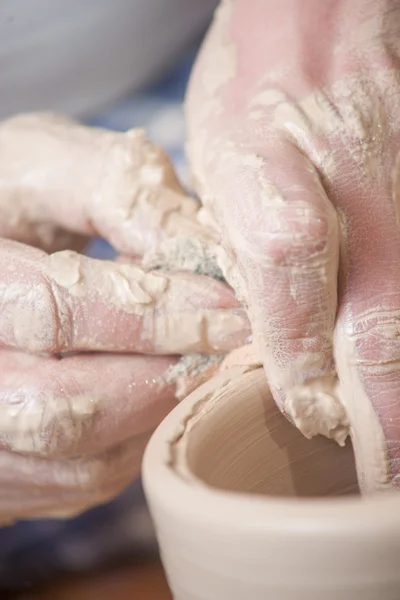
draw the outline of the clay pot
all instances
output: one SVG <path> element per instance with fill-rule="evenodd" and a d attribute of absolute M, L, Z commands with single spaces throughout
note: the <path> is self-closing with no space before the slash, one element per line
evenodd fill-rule
<path fill-rule="evenodd" d="M 164 564 L 175 600 L 378 600 L 399 600 L 400 593 L 400 497 L 395 493 L 365 498 L 359 496 L 351 444 L 343 448 L 320 436 L 308 441 L 278 412 L 267 388 L 262 368 L 244 371 L 239 366 L 213 378 L 187 397 L 162 423 L 151 439 L 144 460 L 144 484 L 156 528 Z"/>

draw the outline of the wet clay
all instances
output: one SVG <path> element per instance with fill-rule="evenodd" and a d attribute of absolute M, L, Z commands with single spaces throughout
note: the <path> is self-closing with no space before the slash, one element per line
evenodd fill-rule
<path fill-rule="evenodd" d="M 170 413 L 154 434 L 146 450 L 143 468 L 144 485 L 155 525 L 164 564 L 175 600 L 243 600 L 246 596 L 256 600 L 271 598 L 275 600 L 366 600 L 397 600 L 400 587 L 400 527 L 398 519 L 398 497 L 395 492 L 360 499 L 351 444 L 340 447 L 332 441 L 320 436 L 308 440 L 280 414 L 268 389 L 263 371 L 250 357 L 252 350 L 247 348 L 243 362 L 238 354 L 228 358 L 218 374 L 191 394 Z"/>
<path fill-rule="evenodd" d="M 166 383 L 174 383 L 176 388 L 175 395 L 178 401 L 182 400 L 203 383 L 217 373 L 221 363 L 224 359 L 224 355 L 211 355 L 207 356 L 198 354 L 189 354 L 181 357 L 181 359 L 174 365 L 170 369 L 167 373 L 166 378 Z"/>
<path fill-rule="evenodd" d="M 137 129 L 122 133 L 99 128 L 87 127 L 63 116 L 52 114 L 26 114 L 12 118 L 0 123 L 0 235 L 41 246 L 48 251 L 55 242 L 55 233 L 61 229 L 87 235 L 100 235 L 108 239 L 118 251 L 130 254 L 141 254 L 161 241 L 164 236 L 178 235 L 182 231 L 185 236 L 205 234 L 205 230 L 195 221 L 199 206 L 197 201 L 186 194 L 175 174 L 172 164 L 162 149 L 147 140 L 143 130 Z"/>

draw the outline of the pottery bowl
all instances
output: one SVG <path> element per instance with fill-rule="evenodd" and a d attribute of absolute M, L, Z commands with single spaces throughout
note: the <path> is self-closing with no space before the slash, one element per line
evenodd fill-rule
<path fill-rule="evenodd" d="M 240 369 L 232 369 L 213 378 L 187 397 L 165 420 L 153 435 L 145 454 L 143 472 L 145 489 L 154 521 L 163 561 L 175 600 L 337 600 L 399 600 L 400 594 L 400 499 L 395 492 L 364 499 L 359 495 L 353 453 L 350 443 L 344 449 L 320 436 L 308 441 L 279 413 L 268 390 L 262 368 L 243 373 Z"/>

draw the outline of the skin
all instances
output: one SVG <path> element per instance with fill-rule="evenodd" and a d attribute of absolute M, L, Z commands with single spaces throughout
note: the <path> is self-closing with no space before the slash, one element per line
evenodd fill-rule
<path fill-rule="evenodd" d="M 400 243 L 398 179 L 400 74 L 399 70 L 400 2 L 387 0 L 285 0 L 279 3 L 271 0 L 226 0 L 218 12 L 192 74 L 186 107 L 189 136 L 188 146 L 194 184 L 221 228 L 224 244 L 236 266 L 242 295 L 249 307 L 253 328 L 275 399 L 283 412 L 289 394 L 317 378 L 328 380 L 337 368 L 345 403 L 358 383 L 352 426 L 357 429 L 357 412 L 370 402 L 379 420 L 389 461 L 389 476 L 397 484 L 400 471 L 400 402 Z M 346 361 L 334 360 L 345 351 Z M 368 430 L 358 433 L 368 441 Z"/>
<path fill-rule="evenodd" d="M 397 206 L 398 100 L 398 2 L 357 0 L 284 0 L 283 4 L 264 0 L 227 0 L 214 23 L 193 72 L 187 103 L 189 150 L 194 184 L 220 229 L 224 245 L 232 261 L 238 292 L 249 308 L 253 328 L 275 399 L 284 411 L 286 398 L 295 388 L 320 377 L 329 381 L 337 368 L 346 396 L 354 379 L 360 388 L 359 402 L 373 405 L 384 433 L 394 482 L 398 474 L 399 402 L 400 237 Z M 0 516 L 3 521 L 44 514 L 70 515 L 113 496 L 137 476 L 143 448 L 150 432 L 174 404 L 174 386 L 163 383 L 166 370 L 173 364 L 173 358 L 120 355 L 118 351 L 154 352 L 138 336 L 137 320 L 112 308 L 100 294 L 94 303 L 92 294 L 64 297 L 72 317 L 68 339 L 80 343 L 45 348 L 52 356 L 32 356 L 32 339 L 17 344 L 6 329 L 0 332 L 5 347 L 0 351 L 2 419 L 5 424 L 0 442 Z M 119 230 L 120 206 L 113 206 L 113 195 L 100 207 L 89 200 L 97 194 L 95 177 L 83 195 L 66 194 L 85 168 L 86 158 L 80 154 L 68 164 L 69 176 L 55 202 L 53 185 L 35 198 L 19 227 L 15 220 L 2 221 L 2 256 L 2 290 L 7 290 L 10 263 L 20 284 L 43 275 L 51 291 L 59 285 L 46 268 L 47 253 L 81 243 L 81 237 L 102 233 L 122 254 L 140 256 L 161 236 L 157 223 L 147 222 L 147 215 L 134 212 Z M 188 291 L 178 296 L 189 310 L 198 311 L 198 291 L 202 284 L 214 300 L 203 299 L 207 310 L 239 307 L 231 290 L 206 278 L 177 278 L 177 289 Z M 106 325 L 74 337 L 87 313 L 100 323 L 114 323 L 113 331 Z M 346 372 L 335 359 L 341 347 L 351 350 Z M 78 410 L 75 398 L 88 395 L 95 409 Z M 39 212 L 57 235 L 41 236 Z M 89 353 L 57 360 L 54 353 L 84 349 Z M 249 330 L 225 343 L 225 350 L 241 345 Z M 276 96 L 273 103 L 262 94 L 272 90 Z M 118 183 L 118 171 L 113 170 L 112 190 Z M 31 314 L 49 315 L 33 305 Z M 9 202 L 0 208 L 9 216 Z M 28 452 L 24 440 L 33 441 Z M 175 307 L 176 294 L 168 306 Z M 55 311 L 54 328 L 59 324 Z"/>
<path fill-rule="evenodd" d="M 68 517 L 115 496 L 138 476 L 144 449 L 151 432 L 176 404 L 175 385 L 167 375 L 185 346 L 182 336 L 183 329 L 192 343 L 187 352 L 224 353 L 244 343 L 251 330 L 232 289 L 210 278 L 186 273 L 146 273 L 140 266 L 141 254 L 154 245 L 154 240 L 165 235 L 150 210 L 132 210 L 122 222 L 120 201 L 130 201 L 133 189 L 146 185 L 138 180 L 137 158 L 128 136 L 92 130 L 68 122 L 52 134 L 46 118 L 23 118 L 0 125 L 2 167 L 0 171 L 0 236 L 0 523 L 43 516 Z M 124 256 L 115 262 L 94 260 L 65 249 L 74 246 L 73 240 L 102 234 Z M 172 167 L 162 154 L 159 172 L 167 174 L 165 187 L 156 179 L 155 189 L 161 201 L 171 202 L 172 195 L 192 204 L 173 175 Z M 112 153 L 123 152 L 123 159 L 106 170 Z M 115 178 L 104 194 L 104 173 Z M 227 320 L 235 325 L 229 333 L 219 326 Z M 151 165 L 158 164 L 159 151 L 155 149 Z M 106 208 L 99 210 L 94 198 Z M 88 142 L 81 145 L 80 135 Z"/>

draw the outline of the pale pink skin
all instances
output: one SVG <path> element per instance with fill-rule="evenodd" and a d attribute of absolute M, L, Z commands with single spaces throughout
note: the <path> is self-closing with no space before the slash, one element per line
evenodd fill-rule
<path fill-rule="evenodd" d="M 1 305 L 0 354 L 0 524 L 20 518 L 44 516 L 69 516 L 115 496 L 138 476 L 145 445 L 152 431 L 176 404 L 175 386 L 164 376 L 177 359 L 171 350 L 177 346 L 171 330 L 171 348 L 165 339 L 162 357 L 150 338 L 143 334 L 143 317 L 116 306 L 103 296 L 103 290 L 87 286 L 81 294 L 70 293 L 53 279 L 47 254 L 40 248 L 26 245 L 26 224 L 21 231 L 17 225 L 0 224 L 0 297 Z M 144 307 L 144 316 L 151 323 L 166 311 L 169 315 L 186 313 L 186 322 L 196 323 L 195 313 L 200 308 L 211 313 L 222 312 L 239 314 L 242 310 L 232 290 L 221 282 L 187 273 L 169 274 L 169 285 L 160 308 Z M 97 222 L 97 231 L 93 229 L 85 198 L 72 205 L 67 196 L 55 199 L 45 192 L 40 201 L 51 204 L 42 214 L 53 213 L 53 223 L 71 233 L 90 236 L 100 231 L 107 237 L 108 222 Z M 154 241 L 155 231 L 132 218 L 130 224 L 133 262 L 139 263 L 135 234 L 136 229 L 144 252 Z M 242 344 L 250 334 L 248 322 L 244 317 L 242 330 L 212 340 L 224 353 Z M 36 323 L 31 337 L 15 336 L 13 313 L 18 308 L 18 322 L 25 323 L 27 334 L 31 321 Z M 78 178 L 86 168 L 79 159 L 73 168 Z M 100 271 L 104 266 L 104 262 L 85 257 Z M 31 288 L 32 294 L 18 293 L 20 284 Z M 67 321 L 60 318 L 60 300 L 68 315 Z M 41 297 L 34 292 L 44 287 L 47 293 Z M 60 359 L 55 356 L 61 354 L 75 353 Z M 116 231 L 110 233 L 115 246 Z M 107 266 L 118 269 L 118 261 Z M 205 346 L 198 351 L 209 352 L 210 348 Z M 122 251 L 127 253 L 126 240 Z M 59 237 L 55 242 L 60 250 Z"/>
<path fill-rule="evenodd" d="M 400 10 L 400 2 L 373 0 L 234 0 L 225 2 L 225 13 L 211 29 L 193 72 L 187 102 L 187 114 L 193 173 L 207 172 L 207 181 L 197 182 L 207 188 L 207 202 L 220 224 L 226 245 L 236 259 L 245 284 L 253 319 L 253 331 L 262 344 L 267 375 L 277 401 L 281 406 L 288 391 L 283 382 L 290 379 L 294 361 L 311 350 L 320 357 L 319 367 L 304 361 L 303 380 L 331 372 L 333 365 L 332 340 L 336 308 L 339 329 L 357 337 L 354 361 L 352 365 L 377 413 L 386 437 L 394 479 L 400 472 L 400 362 L 400 336 L 392 330 L 400 331 L 400 229 L 396 217 L 392 185 L 392 172 L 400 145 L 398 129 Z M 250 116 L 249 102 L 261 91 L 270 89 L 283 91 L 295 106 L 317 89 L 322 91 L 343 124 L 347 123 L 346 108 L 332 88 L 347 77 L 362 75 L 369 86 L 363 105 L 367 121 L 380 106 L 387 127 L 384 139 L 371 148 L 379 175 L 370 172 L 352 136 L 350 126 L 347 134 L 318 135 L 311 119 L 309 132 L 273 124 L 271 112 L 266 106 L 256 120 Z M 338 298 L 335 283 L 337 274 L 333 263 L 330 279 L 324 282 L 313 274 L 311 259 L 319 257 L 328 263 L 337 253 L 339 237 L 335 213 L 341 214 L 348 227 L 344 237 L 346 249 L 346 278 L 341 281 Z M 221 37 L 232 44 L 236 53 L 235 73 L 216 90 L 207 88 L 205 73 L 222 43 Z M 265 207 L 258 178 L 259 173 L 271 182 L 284 201 L 280 209 Z M 322 169 L 324 192 L 316 181 L 315 149 L 328 150 L 335 163 L 335 173 Z M 262 164 L 258 167 L 243 164 L 242 155 L 258 155 Z M 290 294 L 290 276 L 296 267 L 297 299 Z M 382 26 L 363 30 L 363 24 L 381 15 Z M 385 86 L 385 75 L 391 71 L 397 76 L 397 87 Z M 220 101 L 224 109 L 213 113 L 212 104 Z M 230 141 L 235 145 L 228 158 L 224 152 Z M 270 322 L 275 322 L 276 333 L 271 336 Z M 389 25 L 391 29 L 390 37 L 383 32 Z M 308 218 L 307 225 L 302 219 L 306 210 Z"/>
<path fill-rule="evenodd" d="M 39 351 L 51 354 L 79 351 L 84 347 L 88 354 L 75 354 L 61 359 L 22 353 L 8 327 L 1 332 L 0 367 L 1 374 L 0 398 L 0 523 L 12 519 L 52 514 L 70 515 L 113 497 L 138 476 L 143 452 L 151 432 L 176 404 L 174 384 L 166 382 L 165 374 L 177 359 L 173 356 L 154 356 L 156 349 L 151 346 L 151 340 L 142 338 L 141 319 L 102 301 L 101 289 L 94 298 L 92 292 L 86 297 L 66 296 L 72 314 L 64 345 L 57 343 L 59 322 L 56 304 L 53 312 L 47 307 L 26 304 L 27 318 L 43 309 L 43 327 L 54 332 L 54 336 L 43 336 L 50 342 Z M 185 273 L 172 275 L 180 295 L 172 297 L 167 305 L 171 311 L 195 311 L 198 307 L 221 311 L 239 306 L 232 290 L 217 281 Z M 36 284 L 41 277 L 41 265 L 47 257 L 43 251 L 6 240 L 0 240 L 3 287 L 3 311 L 7 312 L 7 285 L 12 281 Z M 245 325 L 243 332 L 238 332 L 230 338 L 221 337 L 220 343 L 227 351 L 243 343 L 250 332 Z M 92 414 L 81 416 L 79 408 L 89 400 Z M 145 353 L 149 356 L 121 354 L 121 352 Z M 36 340 L 27 340 L 27 347 L 37 344 Z M 58 284 L 48 280 L 49 290 Z"/>

